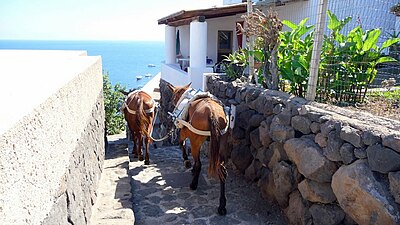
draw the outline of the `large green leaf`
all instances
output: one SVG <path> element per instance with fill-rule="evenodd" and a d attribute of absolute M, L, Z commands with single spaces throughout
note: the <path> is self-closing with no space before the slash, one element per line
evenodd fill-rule
<path fill-rule="evenodd" d="M 305 25 L 309 18 L 304 18 L 299 24 L 298 26 L 304 26 Z"/>
<path fill-rule="evenodd" d="M 385 41 L 382 45 L 381 49 L 385 49 L 385 48 L 389 47 L 394 44 L 400 42 L 400 38 L 392 38 L 394 39 L 389 39 Z"/>
<path fill-rule="evenodd" d="M 381 33 L 381 30 L 379 29 L 375 29 L 368 31 L 366 34 L 366 38 L 363 45 L 363 51 L 368 51 L 375 46 L 378 41 L 379 37 Z"/>
<path fill-rule="evenodd" d="M 262 62 L 264 59 L 264 53 L 262 51 L 258 50 L 256 51 L 254 51 L 254 56 L 258 61 Z"/>
<path fill-rule="evenodd" d="M 329 27 L 329 29 L 334 31 L 340 24 L 340 22 L 337 18 L 335 14 L 331 13 L 331 11 L 329 10 L 327 10 L 327 14 L 329 18 L 328 29 Z"/>
<path fill-rule="evenodd" d="M 287 20 L 283 20 L 282 23 L 283 24 L 287 26 L 293 30 L 294 30 L 298 27 L 297 26 L 296 24 L 292 22 Z"/>
<path fill-rule="evenodd" d="M 285 66 L 281 68 L 280 67 L 281 74 L 283 79 L 287 79 L 288 80 L 293 81 L 294 74 L 290 67 L 286 66 Z"/>
<path fill-rule="evenodd" d="M 385 56 L 387 57 L 382 57 L 377 60 L 376 63 L 376 64 L 390 62 L 396 62 L 396 59 L 392 58 L 393 57 L 389 57 Z"/>
<path fill-rule="evenodd" d="M 362 30 L 360 26 L 357 26 L 357 27 L 350 31 L 348 35 L 346 36 L 348 37 L 347 39 L 348 43 L 349 41 L 353 41 L 356 45 L 355 46 L 357 50 L 361 50 L 363 47 L 363 34 Z"/>
<path fill-rule="evenodd" d="M 328 25 L 328 29 L 333 30 L 331 31 L 337 32 L 337 33 L 341 31 L 346 24 L 350 21 L 351 21 L 352 17 L 346 17 L 346 18 L 342 20 L 338 20 L 338 19 L 335 14 L 331 13 L 329 9 L 327 12 L 329 19 Z"/>

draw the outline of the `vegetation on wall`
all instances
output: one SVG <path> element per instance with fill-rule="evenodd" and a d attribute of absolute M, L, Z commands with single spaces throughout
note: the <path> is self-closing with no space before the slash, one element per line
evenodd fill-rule
<path fill-rule="evenodd" d="M 120 113 L 120 108 L 124 100 L 124 94 L 120 91 L 125 91 L 125 88 L 118 84 L 113 86 L 110 81 L 108 72 L 103 73 L 103 91 L 104 99 L 105 115 L 106 119 L 105 123 L 107 135 L 117 134 L 122 132 L 125 128 L 125 123 L 124 118 L 121 112 Z"/>
<path fill-rule="evenodd" d="M 328 21 L 329 36 L 325 35 L 321 56 L 321 60 L 317 91 L 320 101 L 333 103 L 348 102 L 352 103 L 364 101 L 368 87 L 375 78 L 377 73 L 377 68 L 379 64 L 396 61 L 393 57 L 385 55 L 387 48 L 393 49 L 400 42 L 400 38 L 390 37 L 379 46 L 378 42 L 381 36 L 381 29 L 365 30 L 359 25 L 346 34 L 342 33 L 343 28 L 353 19 L 349 17 L 340 20 L 332 12 L 328 11 L 329 23 Z M 272 11 L 267 15 L 257 11 L 248 16 L 244 16 L 246 25 L 240 29 L 248 37 L 252 35 L 256 35 L 256 49 L 248 54 L 253 54 L 256 60 L 264 63 L 259 70 L 259 79 L 263 85 L 270 89 L 275 89 L 273 77 L 279 78 L 281 83 L 289 84 L 286 91 L 303 98 L 306 94 L 313 43 L 314 26 L 306 25 L 308 18 L 302 20 L 298 25 L 288 21 L 280 21 Z M 282 32 L 282 24 L 287 26 L 290 30 Z"/>
<path fill-rule="evenodd" d="M 351 20 L 351 16 L 341 20 L 328 10 L 328 18 L 329 16 L 328 28 L 331 32 L 331 36 L 325 36 L 321 58 L 319 85 L 319 92 L 322 100 L 333 100 L 339 102 L 349 102 L 354 103 L 363 101 L 369 85 L 375 79 L 377 72 L 377 65 L 383 63 L 396 61 L 394 58 L 383 55 L 383 51 L 392 45 L 400 41 L 400 38 L 388 39 L 379 47 L 377 44 L 381 34 L 380 28 L 364 31 L 360 25 L 356 27 L 345 35 L 340 32 Z"/>
<path fill-rule="evenodd" d="M 298 25 L 286 20 L 282 22 L 291 29 L 290 31 L 282 32 L 280 34 L 281 43 L 278 52 L 278 67 L 281 73 L 281 79 L 289 81 L 290 87 L 288 92 L 301 97 L 305 96 L 307 89 L 307 83 L 309 75 L 309 71 L 313 44 L 313 32 L 309 32 L 315 27 L 306 25 L 308 18 L 301 21 Z"/>
<path fill-rule="evenodd" d="M 233 80 L 239 78 L 244 75 L 244 70 L 245 68 L 248 64 L 248 56 L 247 52 L 243 49 L 238 50 L 232 53 L 227 56 L 224 56 L 225 58 L 222 63 L 222 65 L 224 68 L 225 73 Z"/>

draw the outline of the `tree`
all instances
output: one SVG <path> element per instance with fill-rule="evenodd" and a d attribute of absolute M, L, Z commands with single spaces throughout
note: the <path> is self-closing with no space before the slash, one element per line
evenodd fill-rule
<path fill-rule="evenodd" d="M 278 48 L 280 43 L 279 34 L 282 29 L 282 21 L 278 18 L 277 13 L 271 10 L 268 10 L 268 15 L 264 14 L 261 10 L 256 9 L 256 11 L 251 13 L 248 15 L 241 16 L 245 19 L 245 26 L 243 27 L 240 25 L 242 32 L 248 37 L 255 35 L 261 43 L 261 50 L 263 53 L 264 57 L 262 57 L 262 74 L 266 87 L 270 89 L 277 90 L 279 81 L 279 74 L 277 66 L 278 52 Z M 254 52 L 249 52 L 249 54 L 254 54 Z"/>

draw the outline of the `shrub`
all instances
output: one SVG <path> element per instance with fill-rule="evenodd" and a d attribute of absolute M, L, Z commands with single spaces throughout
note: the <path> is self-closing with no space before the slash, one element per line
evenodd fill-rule
<path fill-rule="evenodd" d="M 120 112 L 120 108 L 124 100 L 124 95 L 121 91 L 126 89 L 119 84 L 112 86 L 110 81 L 108 72 L 103 73 L 103 88 L 104 100 L 105 114 L 106 120 L 105 122 L 106 132 L 108 135 L 117 134 L 121 132 L 125 129 L 125 122 L 122 113 Z"/>
<path fill-rule="evenodd" d="M 222 63 L 223 63 L 224 71 L 230 79 L 234 80 L 241 77 L 242 76 L 244 72 L 244 68 L 248 65 L 248 59 L 247 61 L 248 55 L 244 50 L 241 49 L 232 53 L 227 56 L 224 56 L 225 58 Z"/>

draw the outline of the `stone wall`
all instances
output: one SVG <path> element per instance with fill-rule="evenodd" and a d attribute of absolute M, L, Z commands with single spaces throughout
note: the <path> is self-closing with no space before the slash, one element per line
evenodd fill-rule
<path fill-rule="evenodd" d="M 87 224 L 90 218 L 92 206 L 96 197 L 96 193 L 104 159 L 104 110 L 102 88 L 102 69 L 100 57 L 91 57 L 84 54 L 70 54 L 47 52 L 43 53 L 31 52 L 27 55 L 23 52 L 16 51 L 15 58 L 8 53 L 4 59 L 11 61 L 3 65 L 14 65 L 9 71 L 6 66 L 6 75 L 23 81 L 32 80 L 23 91 L 16 88 L 7 90 L 7 99 L 2 99 L 9 112 L 0 112 L 0 119 L 11 114 L 13 109 L 19 109 L 14 115 L 21 115 L 8 124 L 6 129 L 0 129 L 0 189 L 0 224 Z M 21 73 L 25 68 L 30 73 Z M 11 82 L 9 86 L 19 87 Z"/>
<path fill-rule="evenodd" d="M 274 201 L 282 208 L 291 224 L 312 224 L 316 225 L 345 224 L 400 224 L 399 204 L 400 200 L 400 122 L 323 104 L 312 102 L 277 91 L 273 91 L 244 85 L 241 81 L 228 82 L 213 76 L 208 78 L 207 89 L 229 106 L 236 105 L 235 127 L 231 132 L 230 144 L 233 146 L 224 154 L 228 155 L 234 167 L 241 172 L 247 180 L 258 183 L 262 196 L 269 201 Z M 161 91 L 166 82 L 160 82 Z"/>
<path fill-rule="evenodd" d="M 232 148 L 230 154 L 231 160 L 235 167 L 243 173 L 245 178 L 258 183 L 263 197 L 271 201 L 276 201 L 283 210 L 291 224 L 313 224 L 317 225 L 338 224 L 400 224 L 399 206 L 400 198 L 400 122 L 383 118 L 378 118 L 369 114 L 351 111 L 336 107 L 307 101 L 281 92 L 262 89 L 254 87 L 245 87 L 240 81 L 226 82 L 216 77 L 208 77 L 208 90 L 226 103 L 236 105 L 236 122 L 232 134 Z"/>

